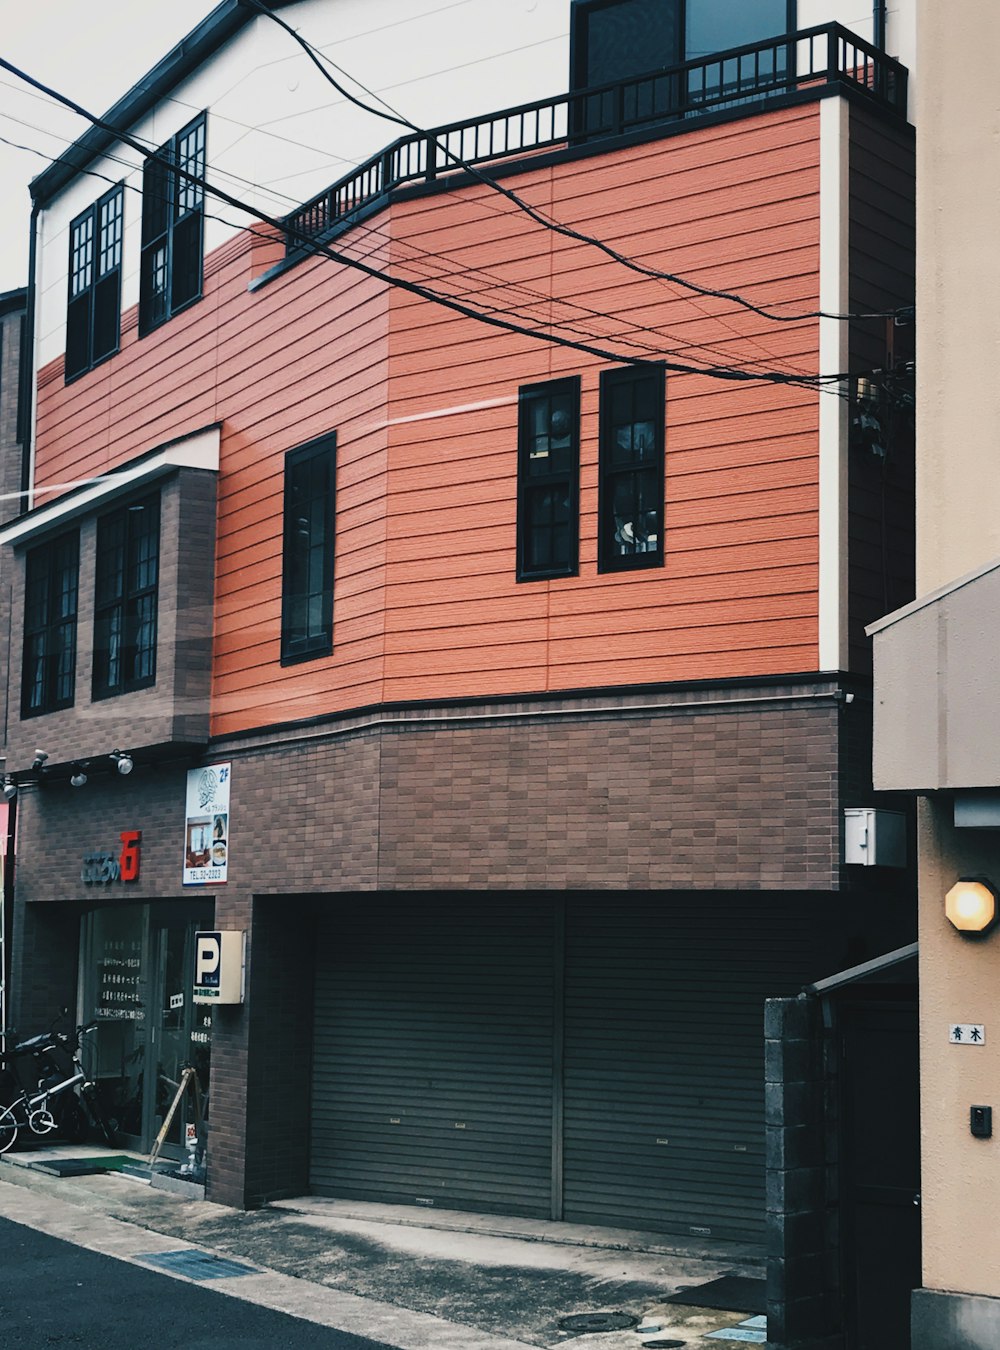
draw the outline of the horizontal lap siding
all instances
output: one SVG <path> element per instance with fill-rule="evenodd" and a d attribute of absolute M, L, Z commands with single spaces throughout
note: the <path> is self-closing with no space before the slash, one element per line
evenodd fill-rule
<path fill-rule="evenodd" d="M 665 567 L 635 574 L 596 574 L 598 381 L 604 361 L 507 334 L 492 335 L 478 324 L 397 292 L 392 296 L 386 694 L 390 699 L 781 672 L 815 666 L 817 553 L 816 396 L 795 387 L 721 382 L 667 371 Z M 818 144 L 815 107 L 788 111 L 524 175 L 509 184 L 539 210 L 655 267 L 776 306 L 815 309 L 818 256 Z M 393 210 L 396 266 L 410 276 L 422 249 L 441 255 L 436 285 L 454 295 L 469 291 L 526 326 L 561 325 L 554 331 L 647 359 L 816 373 L 816 325 L 779 325 L 739 308 L 627 270 L 590 247 L 546 231 L 487 189 L 478 188 L 413 201 Z M 515 576 L 517 386 L 581 373 L 580 575 L 574 578 L 518 585 Z M 421 418 L 394 424 L 395 418 L 415 410 Z"/>
<path fill-rule="evenodd" d="M 793 386 L 727 383 L 674 372 L 667 377 L 665 565 L 645 572 L 599 576 L 596 569 L 598 380 L 606 361 L 492 329 L 322 259 L 304 263 L 255 293 L 246 291 L 254 254 L 245 235 L 207 259 L 204 299 L 140 341 L 133 311 L 124 317 L 121 354 L 66 387 L 59 360 L 40 373 L 37 481 L 64 483 L 105 471 L 210 422 L 222 423 L 213 697 L 214 734 L 388 700 L 503 694 L 623 682 L 764 675 L 816 666 L 817 398 Z M 815 308 L 818 261 L 818 109 L 804 106 L 531 172 L 508 181 L 535 206 L 649 263 L 776 306 Z M 628 271 L 597 251 L 538 227 L 496 194 L 476 185 L 395 204 L 375 222 L 395 274 L 502 311 L 516 321 L 651 359 L 816 372 L 816 325 L 775 324 L 733 305 Z M 515 580 L 517 386 L 567 374 L 581 374 L 580 576 L 520 585 Z M 338 440 L 334 655 L 283 669 L 279 661 L 283 452 L 333 429 Z M 344 238 L 365 250 L 373 242 L 366 228 Z"/>
<path fill-rule="evenodd" d="M 367 705 L 381 699 L 382 625 L 385 553 L 387 301 L 378 283 L 324 261 L 301 268 L 255 295 L 247 293 L 249 249 L 227 245 L 206 262 L 204 299 L 140 341 L 127 315 L 121 354 L 71 386 L 64 386 L 61 361 L 44 372 L 40 382 L 37 481 L 68 482 L 110 469 L 150 449 L 214 421 L 222 424 L 215 604 L 213 729 L 217 734 L 255 724 L 312 715 L 320 705 Z M 280 663 L 281 576 L 284 451 L 330 431 L 337 431 L 338 518 L 335 589 L 336 656 L 283 669 Z"/>

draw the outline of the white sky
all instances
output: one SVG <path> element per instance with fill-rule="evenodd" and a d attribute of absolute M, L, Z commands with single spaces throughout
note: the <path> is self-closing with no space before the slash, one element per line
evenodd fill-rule
<path fill-rule="evenodd" d="M 0 55 L 100 116 L 215 7 L 214 0 L 45 0 L 0 0 Z M 27 184 L 63 149 L 86 130 L 89 125 L 0 68 L 0 226 L 0 294 L 26 284 L 30 201 Z M 43 152 L 39 155 L 8 146 L 5 140 Z"/>

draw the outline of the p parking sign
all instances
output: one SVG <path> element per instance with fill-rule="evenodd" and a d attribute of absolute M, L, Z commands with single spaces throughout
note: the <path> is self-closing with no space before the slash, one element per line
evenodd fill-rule
<path fill-rule="evenodd" d="M 242 1004 L 244 997 L 245 954 L 245 931 L 199 931 L 195 935 L 195 973 L 193 995 L 194 1002 L 222 1005 Z"/>

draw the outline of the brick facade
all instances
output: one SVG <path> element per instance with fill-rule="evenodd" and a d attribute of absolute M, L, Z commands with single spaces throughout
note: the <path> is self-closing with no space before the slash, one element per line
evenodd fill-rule
<path fill-rule="evenodd" d="M 132 776 L 96 771 L 82 790 L 57 781 L 21 789 L 21 848 L 17 890 L 17 964 L 12 985 L 17 1018 L 34 1025 L 75 996 L 77 915 L 86 906 L 183 898 L 215 900 L 215 925 L 250 932 L 247 1006 L 216 1011 L 213 1030 L 211 1195 L 238 1206 L 305 1189 L 312 1002 L 303 985 L 303 938 L 313 911 L 306 898 L 347 891 L 502 890 L 653 890 L 841 892 L 845 916 L 864 900 L 851 894 L 840 861 L 839 727 L 852 712 L 834 681 L 791 684 L 610 693 L 578 699 L 389 710 L 356 716 L 346 725 L 299 726 L 213 746 L 210 760 L 233 760 L 229 880 L 226 887 L 184 890 L 181 881 L 186 761 L 138 762 Z M 122 829 L 143 830 L 140 880 L 100 888 L 79 879 L 82 854 L 116 845 Z M 897 923 L 900 911 L 882 878 L 884 924 Z"/>

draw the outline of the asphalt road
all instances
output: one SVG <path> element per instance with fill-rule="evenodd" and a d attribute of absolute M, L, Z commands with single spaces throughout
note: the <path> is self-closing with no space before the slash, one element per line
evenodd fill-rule
<path fill-rule="evenodd" d="M 91 1251 L 0 1218 L 0 1350 L 387 1350 L 384 1343 L 324 1327 L 217 1292 L 218 1280 L 199 1285 Z M 238 1284 L 239 1275 L 224 1282 Z"/>

